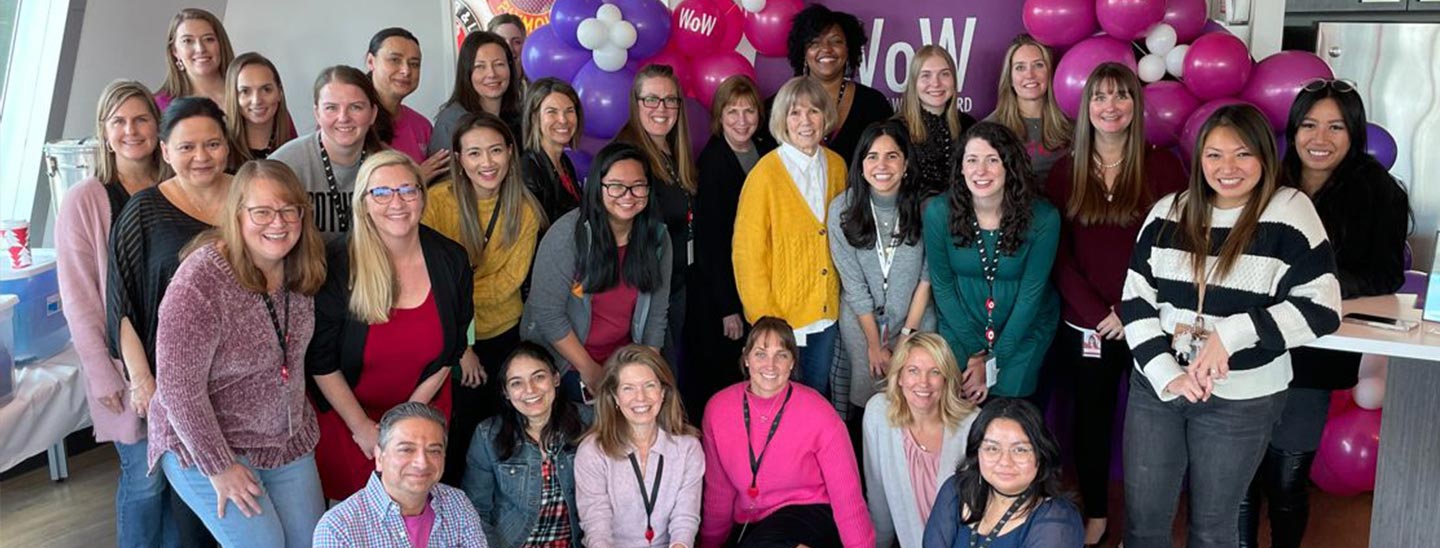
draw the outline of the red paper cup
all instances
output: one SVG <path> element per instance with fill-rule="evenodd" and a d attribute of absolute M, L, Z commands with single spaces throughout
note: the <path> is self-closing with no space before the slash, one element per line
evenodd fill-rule
<path fill-rule="evenodd" d="M 5 248 L 7 261 L 6 266 L 12 270 L 16 270 L 30 267 L 33 263 L 32 255 L 29 244 L 29 222 L 24 220 L 5 220 L 0 222 L 0 244 Z"/>

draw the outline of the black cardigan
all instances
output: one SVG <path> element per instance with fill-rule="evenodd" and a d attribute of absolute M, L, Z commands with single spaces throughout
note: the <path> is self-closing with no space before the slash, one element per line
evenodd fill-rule
<path fill-rule="evenodd" d="M 741 304 L 738 296 L 732 261 L 732 242 L 739 197 L 747 175 L 735 154 L 723 136 L 712 136 L 698 157 L 699 175 L 698 190 L 694 205 L 694 229 L 695 261 L 693 270 L 697 286 L 707 296 L 719 317 L 742 313 Z M 774 149 L 776 144 L 758 133 L 751 140 L 761 158 Z"/>
<path fill-rule="evenodd" d="M 532 150 L 526 149 L 522 159 L 522 178 L 526 186 L 539 201 L 549 223 L 554 223 L 561 215 L 579 206 L 579 200 L 565 190 L 560 180 L 557 170 L 543 150 Z M 561 158 L 561 167 L 571 179 L 578 194 L 584 183 L 577 177 L 575 168 L 569 159 L 562 153 Z"/>
<path fill-rule="evenodd" d="M 349 235 L 329 241 L 326 249 L 328 269 L 327 281 L 315 298 L 315 331 L 306 353 L 306 372 L 311 377 L 340 371 L 351 388 L 359 382 L 369 325 L 355 317 L 349 310 Z M 427 226 L 421 225 L 419 236 L 443 333 L 443 346 L 439 357 L 428 365 L 416 382 L 416 387 L 442 368 L 456 366 L 468 344 L 466 332 L 473 317 L 473 271 L 464 248 Z M 315 386 L 311 379 L 313 401 L 322 412 L 332 407 Z M 392 344 L 404 344 L 403 340 Z"/>
<path fill-rule="evenodd" d="M 1410 221 L 1410 210 L 1407 193 L 1382 165 L 1366 154 L 1360 162 L 1337 171 L 1332 177 L 1312 198 L 1335 253 L 1338 278 L 1343 299 L 1392 294 L 1404 284 L 1403 254 Z M 1293 379 L 1290 386 L 1323 389 L 1342 389 L 1356 385 L 1360 354 L 1303 347 L 1292 350 Z"/>

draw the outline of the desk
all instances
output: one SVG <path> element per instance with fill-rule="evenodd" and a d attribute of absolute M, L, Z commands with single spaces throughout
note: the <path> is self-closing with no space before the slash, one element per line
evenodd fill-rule
<path fill-rule="evenodd" d="M 1406 333 L 1346 323 L 1335 333 L 1321 338 L 1308 346 L 1389 356 L 1378 465 L 1369 544 L 1378 547 L 1434 546 L 1440 536 L 1440 445 L 1440 324 L 1428 322 Z M 1419 321 L 1422 313 L 1414 307 L 1415 295 L 1391 295 L 1348 300 L 1343 303 L 1344 313 L 1357 312 Z"/>
<path fill-rule="evenodd" d="M 68 477 L 64 441 L 66 435 L 92 425 L 86 400 L 84 379 L 79 366 L 80 360 L 73 347 L 67 346 L 66 350 L 57 355 L 37 363 L 16 368 L 16 390 L 14 400 L 0 408 L 0 471 L 6 470 L 42 451 L 49 453 L 51 480 L 60 480 Z"/>

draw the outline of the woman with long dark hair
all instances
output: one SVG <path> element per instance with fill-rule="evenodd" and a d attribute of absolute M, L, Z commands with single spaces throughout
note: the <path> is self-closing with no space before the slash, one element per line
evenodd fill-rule
<path fill-rule="evenodd" d="M 461 117 L 468 113 L 487 112 L 504 120 L 514 134 L 522 134 L 520 115 L 521 89 L 517 59 L 504 39 L 491 32 L 480 31 L 468 34 L 462 42 L 456 58 L 455 74 L 451 93 L 435 117 L 433 129 L 426 153 L 432 155 L 451 146 L 450 141 Z"/>
<path fill-rule="evenodd" d="M 366 57 L 366 68 L 381 102 L 375 126 L 382 141 L 394 149 L 404 153 L 419 165 L 423 179 L 427 182 L 444 172 L 448 166 L 449 156 L 446 151 L 435 151 L 427 156 L 426 148 L 432 139 L 432 124 L 422 115 L 401 103 L 418 88 L 421 75 L 421 51 L 418 39 L 408 30 L 396 26 L 379 30 L 369 41 Z"/>

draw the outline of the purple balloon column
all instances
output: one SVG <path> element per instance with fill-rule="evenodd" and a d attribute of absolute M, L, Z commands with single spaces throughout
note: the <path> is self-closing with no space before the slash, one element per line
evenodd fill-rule
<path fill-rule="evenodd" d="M 1158 147 L 1168 147 L 1176 144 L 1189 116 L 1200 105 L 1200 101 L 1191 94 L 1182 83 L 1171 81 L 1161 81 L 1146 85 L 1143 92 L 1145 105 L 1144 112 L 1145 133 L 1146 141 Z"/>
<path fill-rule="evenodd" d="M 1207 100 L 1234 96 L 1243 89 L 1250 76 L 1253 64 L 1243 41 L 1232 35 L 1220 33 L 1209 33 L 1197 38 L 1186 53 L 1184 67 L 1184 82 L 1198 99 Z"/>
<path fill-rule="evenodd" d="M 574 86 L 580 97 L 585 118 L 584 133 L 589 136 L 604 139 L 613 138 L 629 119 L 629 92 L 636 70 L 628 66 L 614 72 L 608 72 L 600 69 L 592 62 L 581 68 L 574 78 Z"/>
<path fill-rule="evenodd" d="M 1282 51 L 1265 58 L 1256 64 L 1247 84 L 1239 96 L 1243 100 L 1254 104 L 1265 114 L 1273 129 L 1283 131 L 1288 120 L 1290 108 L 1301 89 L 1307 82 L 1317 79 L 1329 79 L 1334 77 L 1329 66 L 1315 54 L 1303 51 Z"/>
<path fill-rule="evenodd" d="M 521 63 L 528 78 L 535 79 L 553 77 L 566 81 L 573 79 L 580 68 L 590 61 L 592 56 L 591 52 L 577 46 L 571 46 L 560 36 L 562 31 L 552 24 L 539 27 L 529 35 L 521 52 Z"/>
<path fill-rule="evenodd" d="M 634 44 L 628 50 L 629 60 L 642 59 L 656 55 L 664 48 L 671 34 L 671 12 L 660 0 L 610 0 L 609 2 L 620 8 L 624 20 L 629 22 L 635 27 L 637 38 Z"/>
<path fill-rule="evenodd" d="M 1387 169 L 1392 168 L 1398 156 L 1397 144 L 1393 137 L 1382 127 L 1373 123 L 1369 123 L 1367 129 L 1367 141 L 1366 152 L 1373 156 Z"/>
<path fill-rule="evenodd" d="M 1072 45 L 1094 34 L 1098 28 L 1095 11 L 1096 3 L 1092 0 L 1026 0 L 1023 6 L 1022 17 L 1024 26 L 1029 34 L 1039 42 L 1054 47 L 1063 47 Z"/>
<path fill-rule="evenodd" d="M 1104 35 L 1089 38 L 1077 44 L 1065 53 L 1057 65 L 1053 76 L 1052 87 L 1058 104 L 1069 117 L 1074 118 L 1078 114 L 1081 97 L 1088 76 L 1096 67 L 1105 62 L 1120 62 L 1134 71 L 1137 67 L 1137 63 L 1129 43 Z"/>

